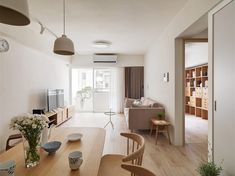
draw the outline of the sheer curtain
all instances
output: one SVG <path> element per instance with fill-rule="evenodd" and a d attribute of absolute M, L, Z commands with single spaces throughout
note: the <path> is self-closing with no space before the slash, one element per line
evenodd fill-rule
<path fill-rule="evenodd" d="M 116 68 L 112 68 L 111 71 L 111 84 L 110 101 L 110 109 L 112 109 L 112 111 L 119 113 L 123 113 L 124 94 L 125 85 L 124 84 L 124 68 L 118 67 Z"/>

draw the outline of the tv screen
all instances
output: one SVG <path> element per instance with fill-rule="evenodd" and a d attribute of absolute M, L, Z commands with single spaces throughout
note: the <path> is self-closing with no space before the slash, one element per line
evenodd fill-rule
<path fill-rule="evenodd" d="M 57 89 L 57 108 L 64 107 L 64 90 L 62 89 Z"/>
<path fill-rule="evenodd" d="M 57 109 L 57 91 L 55 90 L 48 90 L 47 93 L 47 100 L 48 110 L 49 112 L 55 109 Z"/>

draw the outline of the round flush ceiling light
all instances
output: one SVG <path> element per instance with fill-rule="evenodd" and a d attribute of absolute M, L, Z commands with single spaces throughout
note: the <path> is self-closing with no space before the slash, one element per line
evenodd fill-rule
<path fill-rule="evenodd" d="M 102 41 L 104 40 L 100 41 L 102 40 L 98 41 L 94 41 L 93 44 L 94 49 L 95 48 L 102 49 L 109 48 L 111 46 L 111 42 L 107 41 Z"/>
<path fill-rule="evenodd" d="M 30 22 L 28 10 L 28 4 L 27 0 L 1 0 L 0 3 L 0 23 L 4 23 L 4 24 L 20 26 L 28 25 Z"/>

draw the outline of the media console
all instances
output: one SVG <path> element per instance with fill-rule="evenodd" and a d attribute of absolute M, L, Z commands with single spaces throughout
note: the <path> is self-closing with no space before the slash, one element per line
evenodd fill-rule
<path fill-rule="evenodd" d="M 53 121 L 53 125 L 54 124 L 57 126 L 61 125 L 61 124 L 69 119 L 74 115 L 75 111 L 75 107 L 72 105 L 69 106 L 67 106 L 63 108 L 58 108 L 52 112 L 46 112 L 46 114 L 45 112 L 46 118 L 47 116 L 50 121 Z"/>

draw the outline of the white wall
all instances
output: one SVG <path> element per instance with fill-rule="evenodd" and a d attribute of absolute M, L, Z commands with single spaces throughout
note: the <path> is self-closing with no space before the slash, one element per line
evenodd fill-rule
<path fill-rule="evenodd" d="M 120 67 L 137 66 L 144 66 L 144 56 L 142 55 L 118 55 L 118 60 L 117 64 L 94 64 L 93 62 L 92 55 L 74 55 L 72 59 L 72 67 Z"/>
<path fill-rule="evenodd" d="M 208 38 L 208 28 L 206 29 L 202 31 L 203 32 L 197 33 L 197 34 L 192 37 L 194 38 L 198 38 L 196 39 L 201 38 Z M 207 26 L 208 27 L 208 20 L 207 21 L 206 27 Z M 208 19 L 208 15 L 206 15 L 207 18 Z"/>
<path fill-rule="evenodd" d="M 177 68 L 181 66 L 177 64 L 177 60 L 175 60 L 175 48 L 176 38 L 191 25 L 206 13 L 214 6 L 220 1 L 218 0 L 189 0 L 185 6 L 182 9 L 174 18 L 165 30 L 161 35 L 160 38 L 156 39 L 149 49 L 145 56 L 145 95 L 158 101 L 164 104 L 166 108 L 167 115 L 173 126 L 171 132 L 174 141 L 173 142 L 177 145 L 182 145 L 184 140 L 182 129 L 183 122 L 183 118 L 176 115 L 177 108 L 175 108 L 179 103 L 175 97 L 177 96 L 176 91 L 176 79 L 179 79 L 176 75 Z M 170 73 L 170 79 L 169 83 L 163 82 L 163 73 L 168 72 Z"/>
<path fill-rule="evenodd" d="M 69 64 L 69 60 L 63 59 L 54 55 L 48 55 L 19 43 L 12 39 L 8 37 L 0 35 L 1 38 L 6 38 L 10 45 L 10 50 L 5 53 L 0 53 L 0 99 L 0 105 L 1 109 L 0 114 L 0 150 L 4 149 L 6 140 L 8 136 L 10 131 L 8 126 L 11 118 L 16 115 L 27 112 L 32 112 L 33 108 L 46 108 L 46 90 L 50 88 L 60 88 L 65 90 L 65 99 L 68 103 L 69 89 L 69 68 L 67 65 Z"/>
<path fill-rule="evenodd" d="M 208 43 L 206 42 L 187 42 L 185 45 L 185 66 L 186 68 L 193 67 L 199 65 L 208 63 Z"/>

